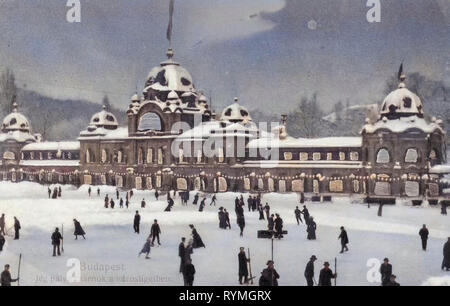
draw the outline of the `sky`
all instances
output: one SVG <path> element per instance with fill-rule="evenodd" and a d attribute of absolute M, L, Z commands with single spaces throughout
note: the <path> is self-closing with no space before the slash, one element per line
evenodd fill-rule
<path fill-rule="evenodd" d="M 381 0 L 381 23 L 368 23 L 366 0 L 175 0 L 173 43 L 176 58 L 193 76 L 196 87 L 212 97 L 213 108 L 219 111 L 238 97 L 241 104 L 252 110 L 270 112 L 293 109 L 303 96 L 310 96 L 316 92 L 322 107 L 328 110 L 338 101 L 349 101 L 351 105 L 381 102 L 385 83 L 397 70 L 403 60 L 406 72 L 419 72 L 435 80 L 448 80 L 450 71 L 450 0 Z M 106 93 L 115 107 L 126 109 L 134 91 L 142 92 L 145 80 L 150 70 L 164 60 L 168 44 L 166 37 L 169 0 L 81 0 L 81 23 L 68 23 L 66 0 L 0 0 L 0 71 L 8 67 L 16 73 L 18 85 L 55 98 L 84 99 L 99 103 Z"/>

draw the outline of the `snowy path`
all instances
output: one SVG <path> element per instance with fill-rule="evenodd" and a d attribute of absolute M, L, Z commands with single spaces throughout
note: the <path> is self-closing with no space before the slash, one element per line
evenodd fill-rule
<path fill-rule="evenodd" d="M 94 195 L 88 198 L 86 185 L 78 189 L 63 185 L 63 198 L 56 200 L 47 199 L 47 187 L 31 183 L 14 184 L 7 182 L 0 182 L 0 213 L 6 213 L 7 228 L 12 227 L 12 217 L 17 215 L 22 225 L 21 240 L 15 241 L 8 237 L 4 250 L 0 255 L 0 265 L 11 264 L 14 277 L 16 273 L 19 252 L 23 254 L 21 285 L 66 285 L 67 260 L 71 258 L 80 259 L 82 285 L 182 285 L 182 277 L 178 274 L 179 264 L 177 249 L 181 236 L 190 236 L 189 223 L 196 226 L 207 247 L 196 251 L 193 255 L 193 262 L 197 271 L 195 285 L 237 285 L 237 254 L 240 246 L 250 247 L 252 254 L 252 267 L 254 275 L 258 276 L 270 255 L 270 240 L 256 239 L 256 231 L 266 227 L 266 221 L 258 221 L 258 213 L 246 213 L 245 237 L 240 239 L 234 212 L 234 194 L 218 194 L 217 208 L 207 206 L 203 213 L 198 212 L 196 206 L 182 207 L 176 197 L 174 210 L 169 213 L 163 212 L 166 205 L 165 196 L 158 202 L 154 201 L 153 192 L 135 192 L 129 211 L 118 208 L 117 200 L 115 210 L 102 208 L 105 192 L 115 196 L 115 188 L 103 186 L 101 196 Z M 450 235 L 450 218 L 441 216 L 437 207 L 384 206 L 382 219 L 376 216 L 377 208 L 359 204 L 351 204 L 349 198 L 337 198 L 333 203 L 323 204 L 306 203 L 318 226 L 317 241 L 307 241 L 304 226 L 297 226 L 293 212 L 298 200 L 296 195 L 269 194 L 264 196 L 263 202 L 268 202 L 271 207 L 271 212 L 280 214 L 289 233 L 283 241 L 275 241 L 275 266 L 281 276 L 280 285 L 305 285 L 303 271 L 309 257 L 314 253 L 319 259 L 316 263 L 316 278 L 324 260 L 334 262 L 334 257 L 338 258 L 338 285 L 379 285 L 367 281 L 367 274 L 370 268 L 366 266 L 368 259 L 389 257 L 401 285 L 421 285 L 431 278 L 429 284 L 450 283 L 450 273 L 440 271 L 443 244 Z M 138 258 L 137 254 L 144 243 L 153 219 L 158 219 L 162 232 L 162 246 L 152 248 L 151 259 Z M 59 258 L 51 257 L 50 236 L 55 227 L 64 224 L 65 238 L 65 253 Z M 217 209 L 221 205 L 230 211 L 232 230 L 224 231 L 218 228 Z M 338 254 L 340 247 L 338 239 L 340 225 L 346 226 L 350 240 L 350 251 L 344 255 Z M 421 249 L 418 231 L 425 222 L 430 230 L 429 250 L 425 253 Z M 87 240 L 74 241 L 72 218 L 78 218 L 87 233 Z M 132 223 L 135 210 L 139 210 L 142 216 L 141 235 L 133 234 Z M 140 209 L 140 201 L 146 197 L 147 208 Z"/>

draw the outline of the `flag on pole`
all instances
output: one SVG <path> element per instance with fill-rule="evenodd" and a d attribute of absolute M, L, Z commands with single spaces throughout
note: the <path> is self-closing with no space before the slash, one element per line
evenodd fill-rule
<path fill-rule="evenodd" d="M 169 22 L 167 30 L 167 38 L 170 43 L 171 43 L 172 36 L 173 22 L 174 4 L 174 0 L 170 0 L 169 9 Z"/>

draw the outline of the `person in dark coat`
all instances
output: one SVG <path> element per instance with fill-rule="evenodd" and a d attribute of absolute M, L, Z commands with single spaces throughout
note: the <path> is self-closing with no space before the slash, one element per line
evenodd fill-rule
<path fill-rule="evenodd" d="M 330 264 L 327 262 L 324 263 L 324 268 L 320 271 L 319 280 L 318 286 L 331 286 L 331 280 L 336 278 L 338 274 L 334 273 L 333 275 L 333 271 L 329 268 Z"/>
<path fill-rule="evenodd" d="M 347 245 L 349 242 L 348 235 L 344 227 L 342 225 L 340 229 L 341 231 L 341 232 L 338 238 L 339 239 L 341 240 L 341 250 L 340 252 L 341 254 L 344 253 L 344 250 L 347 251 L 349 250 L 347 246 Z"/>
<path fill-rule="evenodd" d="M 237 222 L 238 226 L 240 229 L 240 237 L 243 237 L 243 233 L 245 226 L 245 219 L 244 215 L 239 215 L 237 218 Z"/>
<path fill-rule="evenodd" d="M 299 208 L 298 207 L 297 205 L 296 208 L 294 212 L 295 214 L 296 220 L 298 225 L 300 225 L 300 222 L 303 223 L 301 216 L 301 212 Z"/>
<path fill-rule="evenodd" d="M 205 246 L 200 236 L 194 226 L 192 224 L 188 226 L 192 229 L 193 245 L 191 246 L 195 249 L 196 248 L 201 248 L 201 247 L 205 248 Z"/>
<path fill-rule="evenodd" d="M 185 249 L 186 251 L 185 242 L 186 238 L 184 237 L 182 237 L 178 249 L 178 255 L 180 258 L 180 268 L 179 272 L 182 273 L 183 273 L 184 268 L 185 264 Z"/>
<path fill-rule="evenodd" d="M 300 212 L 303 214 L 306 225 L 308 225 L 309 219 L 310 221 L 310 214 L 307 208 L 306 209 L 306 205 L 304 205 L 303 208 L 304 209 Z"/>
<path fill-rule="evenodd" d="M 158 202 L 159 194 L 158 190 L 155 190 L 155 198 Z"/>
<path fill-rule="evenodd" d="M 130 194 L 129 192 L 130 196 L 130 200 L 132 198 L 134 194 L 133 190 L 130 190 Z"/>
<path fill-rule="evenodd" d="M 111 209 L 114 209 L 115 205 L 115 203 L 113 199 L 111 197 L 110 204 Z"/>
<path fill-rule="evenodd" d="M 251 202 L 252 206 L 252 208 L 251 206 L 253 212 L 256 211 L 257 207 L 258 199 L 257 197 L 253 197 L 252 204 Z"/>
<path fill-rule="evenodd" d="M 50 200 L 52 193 L 52 192 L 49 186 L 48 189 L 48 197 Z"/>
<path fill-rule="evenodd" d="M 5 235 L 6 235 L 5 230 L 6 221 L 5 220 L 5 214 L 1 214 L 3 215 L 0 218 L 0 234 Z"/>
<path fill-rule="evenodd" d="M 199 198 L 199 194 L 198 193 L 194 196 L 193 205 L 197 205 Z"/>
<path fill-rule="evenodd" d="M 283 221 L 279 214 L 276 214 L 276 218 L 274 222 L 275 224 L 275 231 L 276 233 L 275 237 L 279 239 L 283 238 Z"/>
<path fill-rule="evenodd" d="M 160 237 L 159 236 L 161 232 L 160 227 L 156 219 L 155 218 L 154 222 L 151 227 L 151 236 L 153 237 L 152 242 L 152 247 L 154 244 L 155 239 L 157 239 L 158 246 L 159 245 L 161 245 L 160 241 Z"/>
<path fill-rule="evenodd" d="M 264 211 L 263 207 L 261 203 L 259 203 L 257 209 L 259 213 L 259 220 L 265 220 L 264 215 Z"/>
<path fill-rule="evenodd" d="M 129 206 L 130 203 L 128 199 L 126 199 L 125 204 L 125 205 L 128 210 Z"/>
<path fill-rule="evenodd" d="M 75 240 L 77 240 L 79 235 L 83 237 L 83 239 L 86 239 L 84 235 L 86 234 L 81 225 L 79 221 L 75 219 L 73 219 L 75 230 L 74 229 Z"/>
<path fill-rule="evenodd" d="M 199 212 L 203 212 L 204 208 L 206 205 L 206 198 L 205 199 L 204 197 L 200 203 L 199 208 Z"/>
<path fill-rule="evenodd" d="M 314 263 L 317 259 L 318 258 L 314 255 L 312 255 L 309 261 L 306 266 L 304 274 L 305 277 L 307 282 L 307 286 L 314 286 Z"/>
<path fill-rule="evenodd" d="M 422 228 L 421 228 L 419 232 L 419 236 L 421 237 L 422 247 L 423 251 L 426 251 L 427 247 L 427 242 L 429 234 L 429 232 L 425 224 L 424 224 Z"/>
<path fill-rule="evenodd" d="M 396 275 L 392 274 L 389 281 L 386 286 L 391 286 L 398 287 L 401 285 L 397 282 L 396 281 Z"/>
<path fill-rule="evenodd" d="M 446 202 L 442 201 L 441 202 L 441 214 L 443 215 L 447 215 L 447 206 Z"/>
<path fill-rule="evenodd" d="M 100 188 L 97 188 L 97 195 L 100 196 Z"/>
<path fill-rule="evenodd" d="M 90 186 L 89 185 L 88 192 L 89 197 L 91 197 L 91 191 L 92 191 Z"/>
<path fill-rule="evenodd" d="M 232 229 L 231 228 L 231 226 L 229 214 L 227 210 L 225 208 L 224 210 L 224 215 L 226 224 L 226 228 Z"/>
<path fill-rule="evenodd" d="M 383 264 L 381 264 L 379 271 L 381 275 L 381 280 L 382 286 L 387 286 L 388 282 L 389 283 L 391 275 L 392 275 L 392 266 L 389 262 L 389 259 L 384 257 Z"/>
<path fill-rule="evenodd" d="M 248 282 L 248 274 L 249 276 L 248 268 L 248 264 L 250 261 L 251 260 L 247 259 L 244 247 L 240 247 L 240 251 L 238 255 L 239 269 L 238 273 L 239 277 L 239 282 L 241 285 Z"/>
<path fill-rule="evenodd" d="M 183 274 L 184 278 L 184 285 L 187 286 L 193 286 L 194 281 L 194 277 L 196 272 L 195 268 L 191 261 L 192 260 L 187 260 L 186 264 L 184 268 Z"/>
<path fill-rule="evenodd" d="M 19 278 L 13 280 L 9 271 L 10 270 L 10 266 L 11 265 L 7 264 L 4 266 L 4 270 L 1 274 L 0 278 L 1 286 L 4 287 L 10 287 L 12 282 L 15 282 L 19 280 Z"/>
<path fill-rule="evenodd" d="M 307 223 L 307 239 L 310 240 L 316 240 L 316 232 L 317 226 L 315 222 L 314 221 L 313 217 L 309 217 L 309 221 Z"/>
<path fill-rule="evenodd" d="M 145 199 L 142 199 L 141 204 L 141 208 L 145 208 L 146 206 L 146 204 Z"/>
<path fill-rule="evenodd" d="M 211 201 L 210 206 L 214 205 L 215 206 L 216 206 L 216 202 L 217 198 L 216 199 L 216 194 L 214 194 Z"/>
<path fill-rule="evenodd" d="M 251 196 L 249 196 L 247 200 L 248 211 L 250 212 L 252 208 L 252 206 L 253 200 Z"/>
<path fill-rule="evenodd" d="M 60 185 L 58 188 L 58 197 L 61 197 L 62 193 L 62 189 Z"/>
<path fill-rule="evenodd" d="M 19 221 L 15 216 L 14 218 L 14 227 L 15 233 L 14 240 L 19 240 L 20 236 L 20 233 L 21 225 Z"/>
<path fill-rule="evenodd" d="M 56 255 L 56 250 L 59 257 L 61 255 L 60 248 L 61 240 L 62 242 L 63 238 L 60 232 L 59 233 L 59 228 L 56 228 L 54 233 L 51 235 L 51 239 L 53 248 L 53 257 L 57 256 Z"/>
<path fill-rule="evenodd" d="M 274 215 L 272 214 L 268 219 L 268 229 L 269 231 L 273 231 L 274 229 L 275 224 L 274 221 Z"/>
<path fill-rule="evenodd" d="M 149 255 L 151 251 L 152 242 L 151 241 L 151 236 L 149 236 L 146 241 L 143 247 L 138 255 L 139 258 L 141 254 L 146 254 L 145 260 L 146 259 L 150 259 Z"/>
<path fill-rule="evenodd" d="M 265 212 L 266 216 L 266 219 L 269 219 L 270 215 L 270 207 L 267 202 L 264 207 Z"/>
<path fill-rule="evenodd" d="M 120 208 L 123 208 L 124 203 L 123 198 L 120 198 L 119 204 Z"/>
<path fill-rule="evenodd" d="M 109 199 L 108 195 L 106 195 L 104 201 L 104 207 L 107 208 L 109 207 Z"/>
<path fill-rule="evenodd" d="M 54 187 L 52 195 L 52 199 L 57 199 L 58 195 L 58 191 L 57 187 Z"/>
<path fill-rule="evenodd" d="M 119 198 L 120 194 L 118 189 L 116 189 L 116 199 L 119 200 Z"/>
<path fill-rule="evenodd" d="M 244 210 L 243 206 L 239 205 L 235 208 L 236 215 L 237 217 L 242 216 L 244 216 Z"/>
<path fill-rule="evenodd" d="M 450 237 L 449 237 L 447 242 L 444 244 L 443 251 L 443 257 L 442 270 L 450 271 Z"/>
<path fill-rule="evenodd" d="M 235 200 L 235 211 L 237 215 L 238 206 L 239 208 L 240 206 L 240 201 L 238 197 L 236 197 Z"/>
<path fill-rule="evenodd" d="M 219 210 L 218 214 L 219 222 L 219 228 L 224 229 L 228 228 L 227 227 L 226 218 L 225 214 L 223 210 L 223 207 L 220 207 Z"/>
<path fill-rule="evenodd" d="M 136 211 L 136 214 L 135 214 L 133 226 L 135 233 L 139 234 L 140 222 L 141 218 L 138 211 Z"/>
<path fill-rule="evenodd" d="M 274 263 L 271 259 L 267 263 L 268 267 L 261 272 L 261 276 L 259 280 L 259 286 L 265 286 L 263 287 L 274 286 L 278 286 L 278 280 L 280 276 L 277 272 L 274 267 Z"/>
<path fill-rule="evenodd" d="M 3 248 L 6 241 L 3 235 L 3 234 L 0 233 L 0 252 L 3 251 Z"/>

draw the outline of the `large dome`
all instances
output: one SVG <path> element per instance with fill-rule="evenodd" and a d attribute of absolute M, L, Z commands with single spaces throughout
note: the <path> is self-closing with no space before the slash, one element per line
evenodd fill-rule
<path fill-rule="evenodd" d="M 244 123 L 244 124 L 248 123 L 252 121 L 252 119 L 247 109 L 237 103 L 237 98 L 235 98 L 235 103 L 229 106 L 224 109 L 220 118 L 221 121 L 223 121 L 235 123 Z"/>
<path fill-rule="evenodd" d="M 97 113 L 92 117 L 90 122 L 90 126 L 101 127 L 103 127 L 107 129 L 114 129 L 118 127 L 118 122 L 115 116 L 111 113 L 107 111 L 105 106 L 103 106 L 103 110 L 101 112 Z"/>
<path fill-rule="evenodd" d="M 422 118 L 424 113 L 423 105 L 420 98 L 414 93 L 407 89 L 404 83 L 402 82 L 397 89 L 391 92 L 385 99 L 381 106 L 380 113 L 381 117 L 387 116 L 388 117 L 403 117 L 407 116 L 416 115 Z"/>
<path fill-rule="evenodd" d="M 188 71 L 178 63 L 172 60 L 173 55 L 173 51 L 169 50 L 168 55 L 169 59 L 163 62 L 158 66 L 152 69 L 149 74 L 146 83 L 146 87 L 154 90 L 158 92 L 162 91 L 165 92 L 177 91 L 178 92 L 184 92 L 193 91 L 195 88 L 192 77 Z"/>
<path fill-rule="evenodd" d="M 31 127 L 27 118 L 22 114 L 18 112 L 18 105 L 14 103 L 14 107 L 13 112 L 6 116 L 3 121 L 2 126 L 2 131 L 4 132 L 13 131 L 17 131 L 30 132 L 31 128 Z"/>

